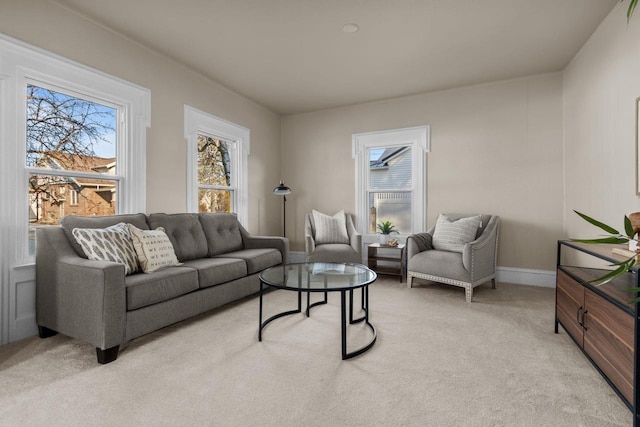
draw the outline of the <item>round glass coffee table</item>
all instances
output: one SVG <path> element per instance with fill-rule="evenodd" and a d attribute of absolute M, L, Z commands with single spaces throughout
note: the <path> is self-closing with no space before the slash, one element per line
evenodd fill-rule
<path fill-rule="evenodd" d="M 333 263 L 300 263 L 268 268 L 259 274 L 260 285 L 259 328 L 258 339 L 262 342 L 262 332 L 265 326 L 275 319 L 288 315 L 302 312 L 302 293 L 307 293 L 307 303 L 306 314 L 309 318 L 311 308 L 318 305 L 327 303 L 327 292 L 340 292 L 341 302 L 341 335 L 342 359 L 348 359 L 361 354 L 371 348 L 375 343 L 377 336 L 375 327 L 369 322 L 369 300 L 368 295 L 369 285 L 377 279 L 376 273 L 363 265 L 357 264 Z M 298 305 L 297 309 L 285 311 L 272 316 L 263 322 L 262 318 L 263 308 L 263 292 L 265 285 L 274 288 L 298 292 Z M 347 352 L 347 325 L 365 322 L 372 332 L 372 338 L 367 344 L 351 352 Z M 353 290 L 361 288 L 361 308 L 364 314 L 361 318 L 353 319 Z M 310 305 L 310 294 L 315 292 L 324 293 L 324 299 Z M 349 318 L 347 324 L 346 307 L 347 291 L 349 295 Z"/>

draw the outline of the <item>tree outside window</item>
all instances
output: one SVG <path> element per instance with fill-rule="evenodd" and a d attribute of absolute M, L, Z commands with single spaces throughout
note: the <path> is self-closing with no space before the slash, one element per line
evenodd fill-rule
<path fill-rule="evenodd" d="M 26 166 L 28 173 L 28 211 L 30 227 L 29 255 L 35 254 L 35 227 L 56 224 L 62 216 L 70 214 L 83 216 L 116 214 L 116 197 L 118 185 L 116 146 L 117 109 L 84 98 L 28 83 L 26 87 Z"/>
<path fill-rule="evenodd" d="M 217 138 L 205 135 L 199 134 L 197 139 L 198 145 L 197 174 L 198 172 L 198 202 L 199 212 L 233 212 L 234 189 L 232 186 L 232 164 L 230 151 L 233 151 L 233 143 Z"/>

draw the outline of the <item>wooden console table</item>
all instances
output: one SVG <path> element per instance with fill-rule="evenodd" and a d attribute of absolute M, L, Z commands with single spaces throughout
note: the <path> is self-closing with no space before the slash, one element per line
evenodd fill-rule
<path fill-rule="evenodd" d="M 640 400 L 638 385 L 640 369 L 637 334 L 640 330 L 639 303 L 628 303 L 638 294 L 625 291 L 639 286 L 638 267 L 633 267 L 630 271 L 603 285 L 596 286 L 591 282 L 610 271 L 602 267 L 608 264 L 623 261 L 627 258 L 613 254 L 613 249 L 622 245 L 587 244 L 570 241 L 558 241 L 555 322 L 555 333 L 558 333 L 558 324 L 562 326 L 593 365 L 633 413 L 633 426 L 639 426 Z"/>

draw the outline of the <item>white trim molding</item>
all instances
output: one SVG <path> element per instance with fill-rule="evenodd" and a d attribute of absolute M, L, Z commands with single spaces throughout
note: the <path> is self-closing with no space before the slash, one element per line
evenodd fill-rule
<path fill-rule="evenodd" d="M 356 191 L 356 228 L 363 236 L 363 244 L 373 243 L 377 238 L 375 234 L 369 233 L 368 226 L 369 211 L 368 190 L 368 180 L 370 165 L 368 150 L 377 147 L 410 146 L 412 150 L 412 221 L 412 230 L 409 234 L 417 233 L 426 229 L 426 210 L 427 200 L 426 193 L 427 185 L 426 181 L 427 175 L 427 154 L 430 150 L 430 125 L 355 134 L 352 135 L 352 156 L 356 163 L 356 175 L 355 179 Z M 406 236 L 398 236 L 403 240 Z"/>

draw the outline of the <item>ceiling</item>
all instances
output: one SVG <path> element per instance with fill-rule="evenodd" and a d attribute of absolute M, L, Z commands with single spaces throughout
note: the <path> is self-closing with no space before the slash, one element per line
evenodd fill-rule
<path fill-rule="evenodd" d="M 180 62 L 208 77 L 278 113 L 291 114 L 522 76 L 562 70 L 609 12 L 616 6 L 618 0 L 161 0 L 54 0 L 54 2 Z M 356 23 L 360 30 L 354 33 L 346 33 L 341 30 L 347 23 Z"/>

